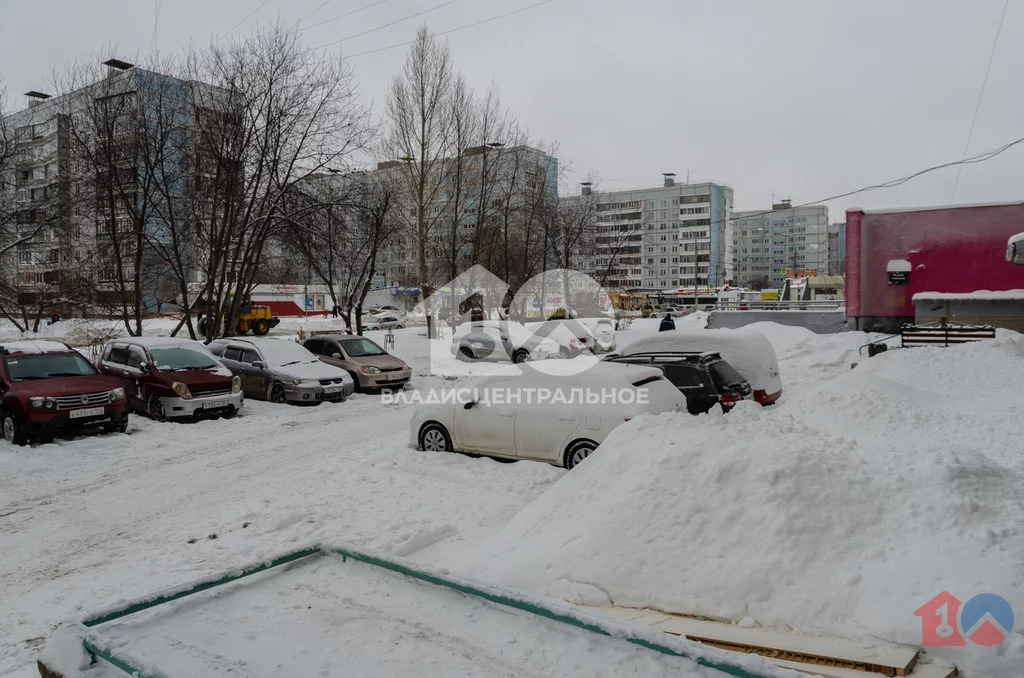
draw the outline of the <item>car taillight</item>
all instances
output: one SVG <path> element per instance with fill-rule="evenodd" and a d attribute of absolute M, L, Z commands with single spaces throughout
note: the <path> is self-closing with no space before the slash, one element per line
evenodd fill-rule
<path fill-rule="evenodd" d="M 719 399 L 720 403 L 735 403 L 739 402 L 743 400 L 742 394 L 734 393 L 729 393 L 727 394 L 722 394 Z"/>

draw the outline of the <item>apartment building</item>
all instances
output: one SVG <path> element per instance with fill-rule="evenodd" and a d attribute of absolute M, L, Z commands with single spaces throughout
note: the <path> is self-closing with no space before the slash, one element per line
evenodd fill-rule
<path fill-rule="evenodd" d="M 147 141 L 139 138 L 140 121 L 157 109 L 166 123 L 186 132 L 197 109 L 192 93 L 209 87 L 146 70 L 116 59 L 105 61 L 106 77 L 56 97 L 38 91 L 27 92 L 28 106 L 2 120 L 16 150 L 14 162 L 4 167 L 0 185 L 7 193 L 0 197 L 14 214 L 14 226 L 6 235 L 21 241 L 0 266 L 0 274 L 19 304 L 58 303 L 74 295 L 74 304 L 117 304 L 125 293 L 124 281 L 133 279 L 137 268 L 147 276 L 145 295 L 159 295 L 162 267 L 151 257 L 136 257 L 135 238 L 127 235 L 142 231 L 148 240 L 162 237 L 152 198 L 140 197 L 147 189 L 150 196 L 163 193 L 152 188 L 153 175 L 144 177 L 142 152 Z M 164 163 L 159 174 L 178 188 L 166 194 L 178 194 L 185 181 L 185 163 L 196 161 L 198 151 L 186 141 L 176 149 L 176 165 Z"/>
<path fill-rule="evenodd" d="M 430 233 L 427 251 L 427 266 L 433 283 L 442 284 L 475 264 L 481 264 L 500 275 L 507 256 L 514 261 L 532 257 L 540 261 L 544 257 L 542 231 L 546 208 L 557 201 L 558 159 L 539 149 L 526 145 L 506 147 L 498 142 L 465 149 L 460 159 L 450 158 L 440 164 L 438 190 L 427 215 Z M 408 198 L 401 189 L 398 198 L 404 203 L 395 212 L 393 218 L 400 222 L 398 232 L 382 255 L 373 283 L 374 288 L 415 285 L 419 283 L 416 209 L 408 204 Z M 379 163 L 376 173 L 389 176 L 403 186 L 402 160 Z"/>
<path fill-rule="evenodd" d="M 590 185 L 584 185 L 581 198 L 596 200 L 593 254 L 585 258 L 586 270 L 606 287 L 628 291 L 658 292 L 681 287 L 717 287 L 732 279 L 733 246 L 730 235 L 732 227 L 733 189 L 727 185 L 710 182 L 677 184 L 673 173 L 665 173 L 662 187 L 592 193 Z"/>
<path fill-rule="evenodd" d="M 834 234 L 829 223 L 827 206 L 793 207 L 788 199 L 772 205 L 772 210 L 736 211 L 733 215 L 732 242 L 734 283 L 740 286 L 779 286 L 786 278 L 842 274 L 839 259 L 839 238 L 837 229 Z"/>

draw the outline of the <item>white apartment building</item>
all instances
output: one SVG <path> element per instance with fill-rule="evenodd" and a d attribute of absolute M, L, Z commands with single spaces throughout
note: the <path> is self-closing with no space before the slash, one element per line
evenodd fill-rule
<path fill-rule="evenodd" d="M 582 198 L 596 199 L 593 254 L 588 258 L 589 273 L 606 287 L 629 291 L 657 292 L 682 287 L 716 287 L 733 278 L 731 241 L 733 192 L 731 186 L 715 183 L 677 184 L 672 173 L 665 173 L 662 187 L 591 193 L 589 185 L 584 185 Z"/>
<path fill-rule="evenodd" d="M 792 207 L 789 199 L 773 205 L 772 210 L 740 211 L 733 213 L 732 241 L 734 281 L 738 286 L 779 286 L 786 278 L 834 275 L 840 253 L 831 251 L 838 247 L 838 232 L 831 234 L 827 206 Z"/>

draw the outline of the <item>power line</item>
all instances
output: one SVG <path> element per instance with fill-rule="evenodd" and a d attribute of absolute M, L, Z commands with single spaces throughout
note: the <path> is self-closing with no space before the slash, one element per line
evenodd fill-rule
<path fill-rule="evenodd" d="M 507 12 L 468 24 L 433 34 L 437 37 L 474 27 L 497 20 L 543 5 L 548 4 L 555 0 L 541 0 L 543 1 Z M 348 55 L 347 59 L 383 51 L 412 44 L 414 40 L 407 41 Z"/>
<path fill-rule="evenodd" d="M 963 158 L 966 158 L 968 150 L 975 127 L 990 71 L 993 62 L 997 47 L 998 41 L 1005 18 L 1009 2 L 1009 0 L 1005 0 L 1002 12 L 993 43 L 975 110 L 973 115 L 963 153 Z M 963 164 L 961 164 L 958 170 L 950 200 L 954 199 L 962 172 Z"/>
<path fill-rule="evenodd" d="M 267 4 L 268 4 L 269 0 L 263 0 L 263 2 L 259 5 L 236 24 L 224 35 L 229 35 L 246 22 L 250 18 Z"/>
<path fill-rule="evenodd" d="M 392 1 L 390 0 L 377 0 L 377 1 L 321 21 L 306 27 L 302 30 L 306 30 L 347 17 L 371 8 Z M 333 0 L 326 0 L 318 8 L 301 19 L 300 23 L 310 16 Z"/>
<path fill-rule="evenodd" d="M 358 33 L 318 46 L 314 49 L 321 49 L 358 37 L 369 34 L 422 15 L 454 3 L 459 0 L 446 0 L 446 1 L 421 11 L 395 20 L 390 22 Z"/>
<path fill-rule="evenodd" d="M 300 24 L 311 16 L 318 12 L 324 7 L 329 4 L 333 0 L 325 0 L 313 10 L 307 14 L 300 18 L 298 23 Z"/>

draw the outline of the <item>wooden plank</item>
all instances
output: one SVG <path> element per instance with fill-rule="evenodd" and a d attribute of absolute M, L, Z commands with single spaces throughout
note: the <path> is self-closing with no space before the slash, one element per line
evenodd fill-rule
<path fill-rule="evenodd" d="M 906 676 L 915 665 L 919 652 L 917 648 L 891 644 L 873 643 L 835 638 L 804 635 L 761 628 L 744 628 L 734 625 L 682 616 L 657 613 L 650 617 L 643 616 L 630 619 L 618 607 L 590 608 L 594 612 L 632 621 L 647 619 L 652 628 L 724 649 L 756 654 L 805 663 L 837 666 L 862 671 L 873 671 L 891 676 Z"/>
<path fill-rule="evenodd" d="M 770 664 L 815 676 L 822 676 L 826 678 L 890 678 L 888 674 L 836 667 L 814 665 L 769 657 L 765 657 L 765 661 Z M 954 678 L 959 673 L 955 667 L 945 667 L 932 664 L 918 664 L 906 678 Z"/>

